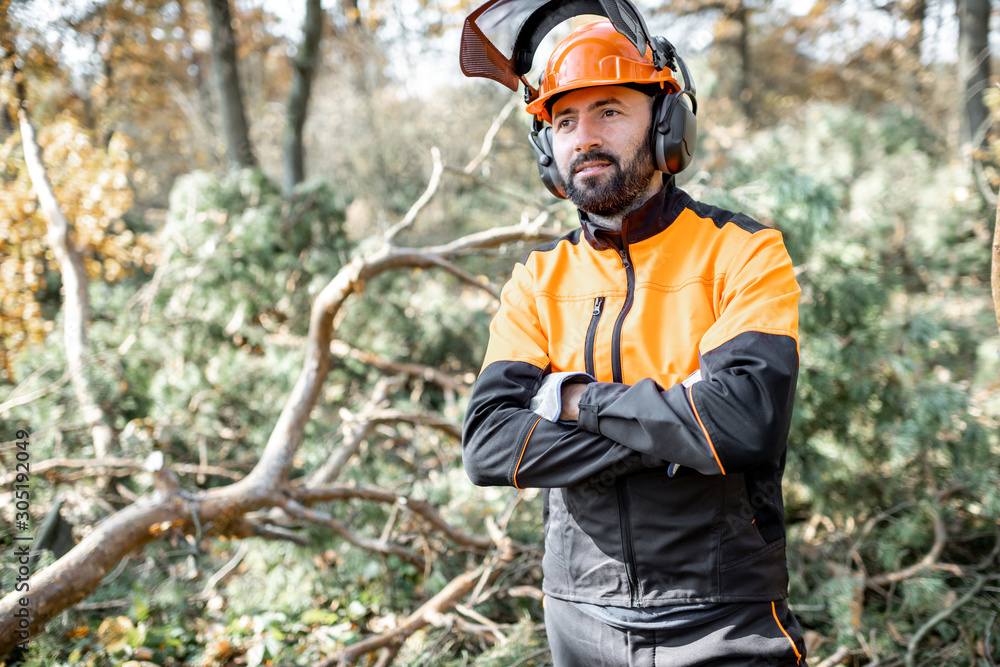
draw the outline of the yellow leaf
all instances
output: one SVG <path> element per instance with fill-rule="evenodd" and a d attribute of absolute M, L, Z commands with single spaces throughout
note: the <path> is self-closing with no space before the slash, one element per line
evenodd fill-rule
<path fill-rule="evenodd" d="M 112 653 L 123 650 L 128 647 L 128 633 L 136 628 L 130 619 L 124 616 L 109 617 L 104 620 L 99 627 L 98 632 L 98 638 L 105 647 L 107 651 Z"/>

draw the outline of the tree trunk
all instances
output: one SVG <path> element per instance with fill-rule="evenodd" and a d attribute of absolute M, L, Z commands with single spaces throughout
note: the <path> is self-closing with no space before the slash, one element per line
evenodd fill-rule
<path fill-rule="evenodd" d="M 752 122 L 756 119 L 757 105 L 751 80 L 750 25 L 751 10 L 743 0 L 722 0 L 699 6 L 695 13 L 707 10 L 718 10 L 721 14 L 715 24 L 714 30 L 716 43 L 724 49 L 725 57 L 734 58 L 735 64 L 725 60 L 720 71 L 720 78 L 726 95 L 741 112 L 746 120 Z"/>
<path fill-rule="evenodd" d="M 228 0 L 207 0 L 206 5 L 210 19 L 213 57 L 213 68 L 220 99 L 223 127 L 227 144 L 227 155 L 231 168 L 253 167 L 257 164 L 250 141 L 239 81 L 235 38 L 232 27 L 232 17 Z"/>
<path fill-rule="evenodd" d="M 992 251 L 991 276 L 992 295 L 998 328 L 1000 331 L 1000 200 L 998 200 Z"/>
<path fill-rule="evenodd" d="M 744 115 L 749 122 L 754 122 L 756 118 L 756 102 L 750 76 L 749 20 L 750 10 L 741 2 L 733 17 L 739 26 L 739 33 L 737 37 L 737 51 L 739 59 L 739 77 L 737 84 L 738 97 Z"/>
<path fill-rule="evenodd" d="M 908 0 L 903 3 L 903 17 L 909 25 L 904 39 L 904 43 L 910 56 L 914 69 L 918 68 L 921 62 L 924 33 L 923 23 L 926 16 L 928 5 L 927 0 Z"/>
<path fill-rule="evenodd" d="M 985 134 L 989 113 L 983 99 L 983 91 L 989 84 L 990 73 L 989 56 L 989 20 L 991 9 L 990 0 L 958 0 L 959 28 L 959 78 L 963 87 L 965 104 L 962 121 L 961 154 L 964 159 L 971 160 L 974 151 L 986 146 Z"/>
<path fill-rule="evenodd" d="M 306 14 L 303 29 L 303 42 L 293 63 L 294 68 L 288 110 L 288 124 L 286 130 L 284 160 L 285 164 L 283 189 L 286 196 L 290 196 L 296 185 L 303 181 L 305 176 L 304 161 L 303 132 L 312 85 L 317 63 L 323 23 L 323 12 L 320 0 L 307 0 Z"/>
<path fill-rule="evenodd" d="M 60 268 L 63 291 L 64 340 L 67 363 L 74 392 L 92 436 L 95 458 L 108 457 L 115 443 L 115 436 L 104 411 L 97 400 L 87 372 L 88 349 L 87 328 L 89 317 L 88 279 L 81 254 L 75 245 L 72 236 L 73 228 L 60 207 L 46 173 L 33 127 L 24 108 L 19 111 L 20 128 L 25 161 L 31 181 L 47 224 L 47 240 Z"/>

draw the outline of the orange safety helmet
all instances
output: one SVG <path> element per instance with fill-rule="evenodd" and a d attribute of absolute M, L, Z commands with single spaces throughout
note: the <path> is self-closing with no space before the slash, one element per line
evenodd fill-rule
<path fill-rule="evenodd" d="M 634 83 L 639 84 L 658 84 L 665 92 L 677 92 L 681 88 L 668 67 L 658 70 L 653 65 L 652 49 L 647 46 L 645 54 L 641 56 L 635 46 L 606 19 L 585 24 L 561 41 L 550 56 L 540 83 L 538 96 L 527 105 L 526 110 L 540 119 L 551 123 L 550 106 L 549 102 L 553 97 L 572 90 L 586 87 Z"/>

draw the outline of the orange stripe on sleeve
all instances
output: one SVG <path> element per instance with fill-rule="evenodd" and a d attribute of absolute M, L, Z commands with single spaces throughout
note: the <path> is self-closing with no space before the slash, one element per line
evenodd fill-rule
<path fill-rule="evenodd" d="M 542 420 L 539 416 L 536 420 L 529 431 L 524 443 L 513 474 L 512 479 L 514 487 L 518 489 L 523 489 L 518 484 L 516 480 L 516 476 L 528 443 L 533 432 L 538 423 Z"/>
<path fill-rule="evenodd" d="M 779 628 L 789 642 L 797 658 L 796 664 L 800 663 L 802 659 L 802 656 L 791 637 L 790 636 L 783 626 L 777 615 L 775 602 L 771 601 L 772 610 L 772 614 Z"/>
<path fill-rule="evenodd" d="M 723 466 L 712 441 L 693 401 L 693 387 L 686 388 L 688 400 L 694 415 L 712 451 L 714 457 L 723 475 L 727 474 Z"/>

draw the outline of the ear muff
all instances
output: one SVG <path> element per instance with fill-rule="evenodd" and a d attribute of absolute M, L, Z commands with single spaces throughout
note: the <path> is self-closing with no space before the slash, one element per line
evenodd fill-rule
<path fill-rule="evenodd" d="M 658 99 L 653 110 L 654 121 L 651 142 L 651 146 L 657 169 L 666 174 L 676 174 L 683 170 L 690 164 L 695 150 L 697 135 L 696 113 L 697 109 L 696 88 L 686 64 L 671 43 L 661 36 L 652 37 L 659 50 L 667 54 L 670 61 L 670 67 L 681 74 L 685 87 L 677 92 L 665 95 Z"/>
<path fill-rule="evenodd" d="M 542 121 L 536 118 L 529 134 L 529 140 L 536 156 L 536 164 L 541 178 L 548 191 L 558 198 L 565 199 L 564 185 L 555 160 L 552 144 L 552 127 L 543 125 Z"/>
<path fill-rule="evenodd" d="M 696 104 L 692 95 L 686 90 L 658 97 L 654 105 L 653 114 L 654 120 L 651 139 L 651 147 L 657 169 L 666 174 L 677 174 L 686 168 L 692 160 L 695 148 L 697 135 L 697 125 L 695 112 L 692 106 Z M 691 100 L 691 106 L 687 103 L 686 96 Z"/>

